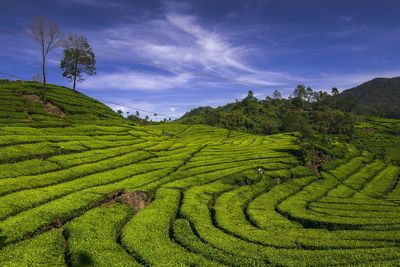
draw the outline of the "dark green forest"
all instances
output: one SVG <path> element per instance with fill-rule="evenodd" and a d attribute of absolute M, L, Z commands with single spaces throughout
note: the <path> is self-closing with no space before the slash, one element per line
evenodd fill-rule
<path fill-rule="evenodd" d="M 396 77 L 392 78 L 376 78 L 351 89 L 343 91 L 339 96 L 340 99 L 351 99 L 353 105 L 351 107 L 352 112 L 359 114 L 364 114 L 373 115 L 391 118 L 400 118 L 400 77 Z"/>
<path fill-rule="evenodd" d="M 298 85 L 293 92 L 293 97 L 286 98 L 282 98 L 279 91 L 275 91 L 273 96 L 258 100 L 250 90 L 244 99 L 217 108 L 207 107 L 202 107 L 192 110 L 184 115 L 180 120 L 184 123 L 190 124 L 197 123 L 238 130 L 259 134 L 271 134 L 283 132 L 290 132 L 299 131 L 306 135 L 314 131 L 331 134 L 351 134 L 357 117 L 350 113 L 348 107 L 352 105 L 352 101 L 346 98 L 340 99 L 336 88 L 333 88 L 331 95 L 324 91 L 315 91 L 302 85 Z"/>
<path fill-rule="evenodd" d="M 297 86 L 290 97 L 284 99 L 278 90 L 274 91 L 273 95 L 262 99 L 257 99 L 251 90 L 244 99 L 216 108 L 208 107 L 201 107 L 194 109 L 187 113 L 179 120 L 183 123 L 190 124 L 196 123 L 204 124 L 258 134 L 269 134 L 298 131 L 309 136 L 313 131 L 324 134 L 352 134 L 355 123 L 362 119 L 359 115 L 376 115 L 391 118 L 400 118 L 400 78 L 393 78 L 389 79 L 377 78 L 354 88 L 339 93 L 338 88 L 332 88 L 330 93 L 322 90 L 316 91 L 309 87 L 302 85 Z"/>

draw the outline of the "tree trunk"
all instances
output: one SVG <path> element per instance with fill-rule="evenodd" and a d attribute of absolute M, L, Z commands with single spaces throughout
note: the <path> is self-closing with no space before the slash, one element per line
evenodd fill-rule
<path fill-rule="evenodd" d="M 45 66 L 45 56 L 43 56 L 42 61 L 42 71 L 43 85 L 46 85 L 46 81 Z"/>
<path fill-rule="evenodd" d="M 73 91 L 76 91 L 76 85 L 77 73 L 78 73 L 77 69 L 78 61 L 78 57 L 75 58 L 74 74 L 73 87 Z"/>
<path fill-rule="evenodd" d="M 74 75 L 73 86 L 73 91 L 77 91 L 75 90 L 76 84 L 76 74 Z"/>
<path fill-rule="evenodd" d="M 42 52 L 42 80 L 43 78 L 42 84 L 42 88 L 41 92 L 42 96 L 42 100 L 45 104 L 46 103 L 46 99 L 45 95 L 46 91 L 46 84 L 45 67 L 45 61 L 46 57 L 45 59 L 44 49 Z"/>

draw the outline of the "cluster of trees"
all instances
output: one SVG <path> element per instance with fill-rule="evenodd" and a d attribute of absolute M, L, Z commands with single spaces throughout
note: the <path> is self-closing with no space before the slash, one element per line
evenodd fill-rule
<path fill-rule="evenodd" d="M 129 114 L 129 112 L 126 112 L 127 116 L 127 119 L 138 122 L 142 122 L 143 119 L 141 117 L 139 111 L 135 111 L 137 112 L 134 114 Z M 121 115 L 122 116 L 123 116 L 123 112 L 122 110 L 118 110 L 117 113 Z M 150 118 L 146 115 L 144 119 L 146 121 L 150 120 L 148 119 Z"/>
<path fill-rule="evenodd" d="M 247 96 L 240 101 L 216 108 L 206 107 L 201 107 L 193 110 L 185 114 L 179 121 L 191 124 L 198 123 L 238 130 L 259 134 L 272 134 L 276 133 L 297 131 L 302 132 L 304 136 L 309 136 L 314 131 L 329 134 L 341 134 L 352 135 L 354 125 L 356 118 L 354 115 L 348 113 L 348 106 L 347 99 L 343 100 L 338 98 L 339 92 L 337 88 L 333 88 L 330 94 L 325 91 L 314 91 L 310 88 L 303 85 L 298 85 L 295 89 L 291 97 L 283 98 L 279 91 L 275 90 L 272 95 L 260 100 L 255 97 L 253 92 L 249 91 Z"/>
<path fill-rule="evenodd" d="M 63 57 L 60 63 L 60 66 L 63 72 L 62 76 L 66 78 L 73 83 L 73 90 L 76 91 L 76 82 L 80 82 L 84 80 L 84 74 L 89 75 L 94 75 L 96 70 L 95 65 L 96 63 L 94 54 L 88 42 L 86 37 L 75 33 L 71 33 L 68 38 L 65 38 L 59 27 L 56 23 L 49 20 L 44 17 L 35 17 L 28 34 L 40 46 L 41 52 L 41 60 L 42 72 L 41 76 L 35 76 L 33 79 L 42 83 L 41 95 L 44 102 L 46 101 L 46 61 L 50 52 L 58 48 L 62 47 L 64 48 Z"/>
<path fill-rule="evenodd" d="M 134 113 L 136 114 L 130 114 L 130 112 L 126 112 L 126 118 L 129 120 L 136 122 L 140 124 L 146 124 L 153 123 L 153 121 L 147 114 L 143 119 L 141 116 L 139 111 L 138 110 Z M 158 122 L 170 122 L 172 121 L 171 117 L 167 118 L 169 119 L 165 118 Z M 117 113 L 122 116 L 124 115 L 124 112 L 121 110 L 117 110 Z M 159 114 L 155 113 L 153 115 L 154 118 L 157 118 Z"/>

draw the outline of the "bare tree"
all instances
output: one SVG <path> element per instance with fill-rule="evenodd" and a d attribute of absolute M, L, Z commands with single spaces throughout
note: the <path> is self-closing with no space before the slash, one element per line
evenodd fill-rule
<path fill-rule="evenodd" d="M 43 101 L 46 101 L 45 97 L 46 89 L 46 73 L 45 71 L 46 59 L 50 51 L 63 45 L 63 36 L 61 31 L 56 23 L 50 21 L 44 17 L 34 17 L 32 25 L 29 34 L 32 39 L 39 44 L 41 49 L 42 55 L 42 84 L 43 84 L 41 93 Z"/>

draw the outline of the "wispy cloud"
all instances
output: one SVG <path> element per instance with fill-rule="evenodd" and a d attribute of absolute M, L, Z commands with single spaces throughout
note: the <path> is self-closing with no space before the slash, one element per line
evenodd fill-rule
<path fill-rule="evenodd" d="M 154 66 L 163 68 L 174 71 L 178 71 L 182 69 L 195 69 L 201 66 L 203 70 L 226 67 L 246 71 L 251 71 L 251 68 L 242 62 L 242 59 L 246 53 L 246 48 L 233 45 L 220 33 L 208 31 L 197 22 L 195 17 L 181 14 L 172 13 L 166 15 L 164 19 L 156 19 L 139 23 L 135 23 L 105 30 L 100 38 L 95 38 L 97 41 L 97 45 L 102 53 L 101 55 L 111 59 L 116 57 L 128 60 L 138 60 Z"/>
<path fill-rule="evenodd" d="M 327 42 L 364 34 L 365 26 L 357 25 L 343 29 L 340 25 L 329 30 L 307 31 L 287 26 L 268 26 L 268 34 L 264 33 L 265 25 L 252 26 L 250 33 L 246 31 L 246 25 L 241 26 L 241 37 L 236 29 L 222 25 L 216 26 L 205 23 L 200 17 L 190 14 L 187 4 L 168 4 L 164 11 L 156 16 L 126 20 L 124 24 L 103 29 L 99 32 L 86 32 L 93 45 L 98 61 L 105 65 L 109 64 L 113 69 L 104 69 L 95 77 L 89 78 L 81 86 L 91 91 L 102 91 L 110 89 L 120 91 L 172 92 L 176 95 L 188 90 L 209 92 L 215 90 L 221 91 L 213 96 L 208 93 L 190 103 L 176 103 L 176 107 L 164 107 L 158 99 L 159 106 L 153 108 L 163 110 L 167 113 L 181 114 L 187 108 L 203 104 L 218 105 L 234 99 L 238 91 L 254 90 L 261 96 L 271 95 L 273 89 L 280 89 L 284 95 L 289 95 L 297 84 L 305 84 L 317 90 L 336 86 L 342 89 L 352 87 L 376 76 L 396 76 L 396 71 L 380 72 L 360 72 L 344 70 L 340 73 L 329 69 L 319 70 L 317 62 L 304 61 L 305 65 L 297 69 L 292 66 L 285 66 L 285 62 L 291 63 L 290 58 L 293 58 L 297 68 L 296 57 L 316 58 L 322 55 L 358 53 L 364 53 L 370 49 L 369 44 L 334 42 Z M 246 34 L 252 37 L 267 34 L 268 45 L 251 40 L 246 44 Z M 326 41 L 325 45 L 314 45 L 316 31 Z M 353 22 L 353 16 L 343 16 L 338 19 L 347 23 Z M 270 58 L 276 59 L 271 65 L 266 64 Z M 311 39 L 311 45 L 302 45 Z M 276 62 L 283 57 L 282 61 Z M 219 100 L 215 101 L 216 96 Z"/>
<path fill-rule="evenodd" d="M 186 107 L 181 107 L 177 106 L 171 107 L 166 106 L 164 103 L 160 102 L 135 100 L 123 98 L 116 97 L 112 97 L 104 104 L 106 104 L 116 111 L 121 110 L 124 116 L 135 115 L 138 110 L 140 117 L 144 118 L 146 116 L 153 120 L 163 120 L 164 118 L 168 119 L 170 117 L 178 118 L 186 112 L 188 108 Z M 157 116 L 154 115 L 157 114 Z"/>
<path fill-rule="evenodd" d="M 240 83 L 245 84 L 251 86 L 251 85 L 264 86 L 270 87 L 271 86 L 284 86 L 286 85 L 302 79 L 303 78 L 299 77 L 283 72 L 277 72 L 262 70 L 249 74 L 247 74 L 240 76 L 236 78 Z"/>
<path fill-rule="evenodd" d="M 148 73 L 137 73 L 133 71 L 128 71 L 121 73 L 106 73 L 99 75 L 94 79 L 89 79 L 83 86 L 89 89 L 94 89 L 99 85 L 108 86 L 113 88 L 151 90 L 164 90 L 183 86 L 190 81 L 190 87 L 217 86 L 225 82 L 240 84 L 244 86 L 263 86 L 280 84 L 291 78 L 287 73 L 280 73 L 267 70 L 259 69 L 249 63 L 254 55 L 254 48 L 236 44 L 228 38 L 229 34 L 208 29 L 201 24 L 197 17 L 169 11 L 163 18 L 154 19 L 138 23 L 134 22 L 115 28 L 106 29 L 99 35 L 93 36 L 94 44 L 98 55 L 101 59 L 109 61 L 131 62 L 136 64 L 140 64 L 151 69 Z M 159 74 L 154 72 L 168 73 L 169 75 Z"/>
<path fill-rule="evenodd" d="M 89 77 L 85 83 L 83 87 L 87 89 L 98 90 L 106 90 L 110 89 L 123 90 L 143 90 L 158 91 L 175 88 L 181 87 L 187 85 L 190 80 L 191 80 L 192 76 L 190 73 L 185 73 L 174 75 L 164 75 L 149 73 L 137 72 L 132 71 L 128 72 L 108 73 L 101 73 L 94 77 Z"/>

